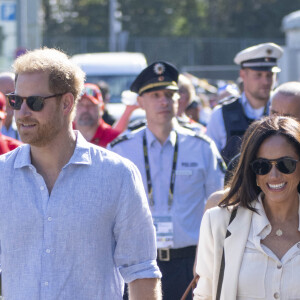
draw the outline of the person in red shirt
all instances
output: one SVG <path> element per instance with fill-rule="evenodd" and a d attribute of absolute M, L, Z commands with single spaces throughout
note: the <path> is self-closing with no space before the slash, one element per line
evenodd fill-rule
<path fill-rule="evenodd" d="M 104 105 L 101 92 L 99 88 L 94 84 L 90 83 L 86 83 L 84 87 L 83 94 L 77 105 L 76 118 L 75 116 L 74 128 L 80 131 L 83 136 L 88 141 L 99 146 L 105 147 L 119 135 L 122 132 L 113 128 L 102 119 Z"/>
<path fill-rule="evenodd" d="M 3 122 L 6 116 L 5 108 L 6 106 L 6 100 L 4 94 L 0 92 L 0 154 L 3 154 L 8 152 L 16 148 L 22 144 L 21 142 L 17 140 L 10 137 L 6 136 L 1 133 L 1 129 L 3 124 Z"/>

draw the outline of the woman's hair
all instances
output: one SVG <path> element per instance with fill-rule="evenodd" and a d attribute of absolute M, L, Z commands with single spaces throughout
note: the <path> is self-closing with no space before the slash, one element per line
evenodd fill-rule
<path fill-rule="evenodd" d="M 255 211 L 251 204 L 257 197 L 261 191 L 260 187 L 257 186 L 256 181 L 256 175 L 252 170 L 250 166 L 251 162 L 256 159 L 257 153 L 262 143 L 271 136 L 277 136 L 279 135 L 285 137 L 290 144 L 293 145 L 300 158 L 300 123 L 291 117 L 271 116 L 254 122 L 250 125 L 245 134 L 241 147 L 241 152 L 238 164 L 227 186 L 229 187 L 229 191 L 223 200 L 219 204 L 220 207 L 225 207 L 238 204 L 251 210 Z M 300 191 L 300 183 L 298 186 L 298 191 Z"/>
<path fill-rule="evenodd" d="M 188 91 L 189 96 L 189 100 L 188 104 L 189 104 L 195 99 L 196 95 L 195 88 L 191 80 L 186 76 L 182 74 L 179 74 L 178 81 L 178 85 L 179 89 L 183 87 Z"/>

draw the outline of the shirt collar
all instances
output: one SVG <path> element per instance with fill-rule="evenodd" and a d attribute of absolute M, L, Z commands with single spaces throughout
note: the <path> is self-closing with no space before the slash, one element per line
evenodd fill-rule
<path fill-rule="evenodd" d="M 255 210 L 256 208 L 258 213 L 254 213 L 253 216 L 252 222 L 253 226 L 253 230 L 254 236 L 260 236 L 262 240 L 263 239 L 271 232 L 271 225 L 266 215 L 262 201 L 262 192 L 258 197 L 258 198 L 255 205 Z M 300 194 L 298 194 L 299 200 L 299 206 L 298 210 L 299 224 L 298 231 L 300 231 Z"/>
<path fill-rule="evenodd" d="M 91 164 L 90 144 L 86 141 L 79 131 L 75 130 L 74 131 L 75 133 L 77 138 L 76 139 L 76 144 L 74 152 L 68 163 L 63 167 L 65 167 L 70 164 Z M 31 162 L 30 149 L 30 145 L 26 144 L 25 144 L 20 147 L 15 160 L 14 167 L 15 169 L 24 167 L 28 166 L 29 167 L 33 167 L 33 166 Z"/>
<path fill-rule="evenodd" d="M 253 108 L 250 104 L 250 103 L 246 97 L 245 93 L 243 91 L 241 99 L 241 103 L 244 109 L 244 111 L 248 118 L 253 119 L 257 119 L 261 118 L 264 113 L 265 109 L 265 106 L 261 107 L 257 109 Z M 269 106 L 269 100 L 267 104 L 267 109 Z"/>
<path fill-rule="evenodd" d="M 145 130 L 146 134 L 147 143 L 149 146 L 153 146 L 155 142 L 159 143 L 159 142 L 155 136 L 150 130 L 147 126 Z M 174 128 L 173 128 L 164 144 L 165 146 L 167 143 L 171 143 L 171 144 L 174 148 L 176 141 L 176 132 Z"/>
<path fill-rule="evenodd" d="M 270 223 L 266 215 L 263 204 L 262 203 L 262 197 L 261 199 L 262 194 L 260 194 L 256 202 L 254 207 L 257 211 L 257 213 L 254 213 L 253 216 L 252 222 L 253 226 L 253 230 L 254 236 L 260 236 L 262 240 L 263 239 L 271 232 L 271 228 Z"/>

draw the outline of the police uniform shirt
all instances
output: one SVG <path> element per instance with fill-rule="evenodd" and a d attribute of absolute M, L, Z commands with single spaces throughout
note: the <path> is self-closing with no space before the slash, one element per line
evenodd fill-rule
<path fill-rule="evenodd" d="M 222 109 L 222 105 L 217 105 L 214 109 L 209 122 L 207 126 L 207 134 L 210 138 L 214 140 L 219 151 L 221 151 L 225 146 L 227 141 L 227 137 L 223 118 Z M 257 120 L 263 116 L 265 110 L 265 106 L 260 108 L 256 109 L 251 106 L 244 93 L 242 95 L 239 99 L 240 103 L 241 103 L 245 113 L 248 118 Z M 268 108 L 268 103 L 267 106 Z"/>
<path fill-rule="evenodd" d="M 196 137 L 192 131 L 185 129 L 180 126 L 176 126 L 171 132 L 168 138 L 162 146 L 153 134 L 147 127 L 139 130 L 125 137 L 121 142 L 113 144 L 109 149 L 129 159 L 136 164 L 141 173 L 146 193 L 148 193 L 144 154 L 143 149 L 143 135 L 146 134 L 147 145 L 153 193 L 154 205 L 150 207 L 153 215 L 171 215 L 173 224 L 174 240 L 174 248 L 181 248 L 197 244 L 201 219 L 206 201 L 209 195 L 213 192 L 223 188 L 224 172 L 220 155 L 213 141 L 205 136 L 202 138 Z M 171 207 L 168 206 L 168 199 L 175 142 L 176 140 L 176 131 L 178 135 L 178 154 L 174 192 L 174 198 Z"/>

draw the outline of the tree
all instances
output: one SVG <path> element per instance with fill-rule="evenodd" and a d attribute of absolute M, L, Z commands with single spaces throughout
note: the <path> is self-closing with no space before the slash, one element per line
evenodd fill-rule
<path fill-rule="evenodd" d="M 108 36 L 108 0 L 56 0 L 55 2 L 47 0 L 43 0 L 43 6 L 45 18 L 45 34 L 52 35 L 58 34 L 62 36 Z"/>
<path fill-rule="evenodd" d="M 282 38 L 283 34 L 279 29 L 284 16 L 298 9 L 300 5 L 300 0 L 251 0 L 247 1 L 235 0 L 154 0 L 149 1 L 133 0 L 119 0 L 120 8 L 122 14 L 121 18 L 123 30 L 127 31 L 130 36 L 143 37 L 185 36 L 204 37 L 221 37 L 276 38 Z M 76 36 L 96 36 L 109 37 L 109 0 L 43 0 L 43 4 L 45 19 L 45 35 Z"/>

